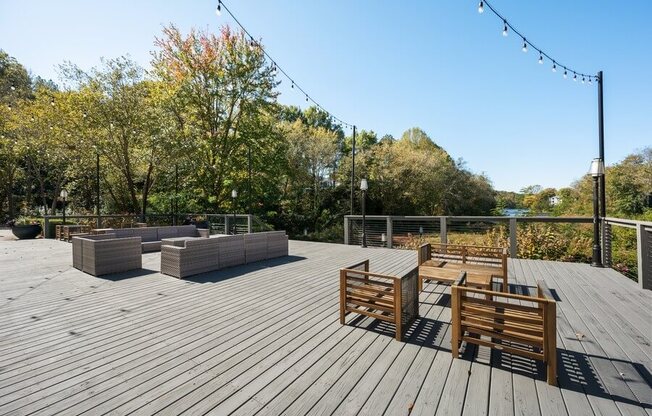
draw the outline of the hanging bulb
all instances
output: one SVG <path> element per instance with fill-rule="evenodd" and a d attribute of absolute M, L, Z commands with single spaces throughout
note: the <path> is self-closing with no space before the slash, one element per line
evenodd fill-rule
<path fill-rule="evenodd" d="M 504 28 L 502 32 L 502 36 L 507 37 L 508 35 L 508 28 L 506 20 L 504 20 Z"/>
<path fill-rule="evenodd" d="M 218 0 L 218 4 L 215 12 L 217 16 L 221 16 L 221 1 Z"/>
<path fill-rule="evenodd" d="M 540 54 L 538 61 L 539 64 L 543 64 L 543 57 L 541 51 Z"/>
<path fill-rule="evenodd" d="M 292 80 L 291 88 L 294 88 L 294 83 Z"/>
<path fill-rule="evenodd" d="M 305 99 L 307 103 L 309 100 L 308 96 L 307 97 L 307 94 Z"/>
<path fill-rule="evenodd" d="M 576 81 L 577 81 L 577 75 L 575 72 L 574 75 L 573 80 Z"/>
<path fill-rule="evenodd" d="M 50 130 L 53 130 L 53 126 L 49 126 Z"/>
<path fill-rule="evenodd" d="M 523 38 L 523 44 L 522 51 L 525 53 L 527 53 L 527 42 L 525 38 Z"/>
<path fill-rule="evenodd" d="M 87 118 L 87 114 L 85 111 L 83 114 L 83 118 Z"/>
<path fill-rule="evenodd" d="M 563 76 L 565 80 L 567 77 L 567 72 L 566 68 L 564 68 L 564 72 Z"/>
<path fill-rule="evenodd" d="M 52 99 L 50 104 L 52 105 L 50 106 L 54 106 L 55 104 L 55 103 L 54 99 Z"/>
<path fill-rule="evenodd" d="M 585 82 L 585 78 L 586 77 L 582 76 L 582 81 L 583 85 Z"/>
<path fill-rule="evenodd" d="M 31 117 L 31 121 L 34 122 L 35 120 L 35 118 L 33 117 Z"/>
<path fill-rule="evenodd" d="M 553 60 L 552 72 L 555 73 L 557 71 L 556 64 Z"/>
<path fill-rule="evenodd" d="M 483 1 L 480 1 L 478 8 L 478 11 L 481 15 L 484 11 L 484 6 Z"/>
<path fill-rule="evenodd" d="M 7 105 L 9 111 L 13 110 L 12 109 L 12 107 L 9 103 L 8 106 Z"/>
<path fill-rule="evenodd" d="M 589 85 L 592 85 L 592 77 L 589 77 L 588 80 Z"/>
<path fill-rule="evenodd" d="M 13 85 L 10 87 L 12 91 L 15 91 L 16 89 L 14 85 Z"/>

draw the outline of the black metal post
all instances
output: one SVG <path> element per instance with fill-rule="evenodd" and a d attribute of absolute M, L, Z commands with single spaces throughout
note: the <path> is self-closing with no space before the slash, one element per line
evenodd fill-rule
<path fill-rule="evenodd" d="M 604 161 L 605 156 L 604 153 L 604 124 L 603 101 L 603 71 L 598 71 L 598 111 L 599 133 L 599 157 L 605 166 Z M 601 174 L 599 180 L 600 216 L 605 219 L 606 216 L 606 197 L 605 178 L 605 174 Z"/>
<path fill-rule="evenodd" d="M 351 181 L 351 185 L 350 208 L 350 214 L 353 215 L 354 213 L 354 193 L 356 184 L 355 181 L 355 166 L 356 132 L 356 126 L 353 126 L 352 150 L 352 160 Z"/>
<path fill-rule="evenodd" d="M 362 242 L 361 246 L 366 248 L 367 247 L 366 234 L 366 219 L 365 215 L 366 215 L 365 209 L 366 195 L 366 191 L 362 190 L 361 204 L 362 210 Z"/>
<path fill-rule="evenodd" d="M 178 206 L 178 166 L 179 165 L 175 164 L 175 194 L 172 208 L 173 212 L 173 225 L 177 226 Z"/>
<path fill-rule="evenodd" d="M 101 207 L 100 184 L 100 156 L 99 151 L 96 151 L 96 206 L 97 224 L 97 228 L 101 228 L 100 205 Z"/>
<path fill-rule="evenodd" d="M 248 190 L 247 194 L 248 198 L 248 214 L 252 214 L 252 168 L 251 151 L 251 147 L 248 147 Z"/>
<path fill-rule="evenodd" d="M 593 251 L 592 266 L 597 267 L 602 267 L 602 261 L 600 239 L 600 228 L 599 205 L 599 188 L 598 184 L 600 175 L 594 175 L 593 178 Z"/>

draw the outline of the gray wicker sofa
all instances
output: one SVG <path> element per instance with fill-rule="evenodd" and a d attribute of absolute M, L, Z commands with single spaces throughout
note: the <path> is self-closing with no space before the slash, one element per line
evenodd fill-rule
<path fill-rule="evenodd" d="M 133 228 L 124 228 L 111 231 L 117 238 L 136 237 L 141 237 L 142 241 L 141 245 L 143 253 L 158 251 L 161 249 L 161 240 L 166 238 L 185 237 L 209 237 L 209 229 L 199 229 L 194 225 L 183 225 L 181 226 L 167 226 L 155 227 Z"/>
<path fill-rule="evenodd" d="M 73 267 L 91 275 L 96 276 L 127 271 L 142 268 L 141 241 L 141 237 L 131 237 L 117 238 L 115 234 L 110 233 L 102 235 L 92 235 L 80 237 L 73 237 L 72 241 L 73 261 Z"/>
<path fill-rule="evenodd" d="M 260 233 L 237 235 L 221 235 L 206 239 L 196 239 L 181 241 L 177 241 L 172 245 L 164 244 L 161 248 L 161 273 L 180 278 L 224 268 L 288 255 L 288 238 L 284 231 L 273 231 Z"/>

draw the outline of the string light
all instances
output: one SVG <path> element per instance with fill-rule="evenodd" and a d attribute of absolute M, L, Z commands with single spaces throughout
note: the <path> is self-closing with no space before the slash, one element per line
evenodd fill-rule
<path fill-rule="evenodd" d="M 52 106 L 56 105 L 55 104 L 54 98 L 52 98 L 50 103 L 51 105 Z"/>
<path fill-rule="evenodd" d="M 296 88 L 306 96 L 306 102 L 311 102 L 318 108 L 327 113 L 327 115 L 338 123 L 344 128 L 353 128 L 352 124 L 348 123 L 337 117 L 325 109 L 311 97 L 308 94 L 301 86 L 295 83 L 292 77 L 281 67 L 277 63 L 258 42 L 255 41 L 253 37 L 224 3 L 222 0 L 218 0 L 218 5 L 216 9 L 216 14 L 221 15 L 222 8 L 228 14 L 250 40 L 249 44 L 252 50 L 254 46 L 258 46 L 263 55 L 272 63 L 272 70 L 274 73 L 279 72 L 291 82 L 291 88 L 294 89 L 296 84 Z M 480 5 L 484 4 L 481 0 Z"/>
<path fill-rule="evenodd" d="M 552 69 L 553 74 L 557 72 L 557 66 L 564 68 L 563 75 L 564 79 L 568 78 L 569 67 L 557 63 L 558 61 L 539 48 L 531 42 L 512 25 L 508 22 L 506 18 L 499 13 L 487 0 L 479 1 L 478 10 L 482 14 L 485 6 L 497 17 L 501 19 L 503 23 L 503 28 L 502 35 L 506 37 L 510 30 L 522 38 L 523 44 L 521 49 L 524 53 L 528 53 L 528 46 L 531 46 L 539 55 L 538 64 L 544 64 L 544 57 L 553 62 Z M 594 77 L 596 82 L 600 81 L 599 76 L 591 75 L 570 69 L 570 70 L 574 75 L 573 79 L 577 82 L 578 76 L 582 77 L 583 83 L 587 81 L 591 86 Z"/>
<path fill-rule="evenodd" d="M 17 90 L 15 89 L 17 88 L 13 85 L 9 88 L 13 91 Z"/>

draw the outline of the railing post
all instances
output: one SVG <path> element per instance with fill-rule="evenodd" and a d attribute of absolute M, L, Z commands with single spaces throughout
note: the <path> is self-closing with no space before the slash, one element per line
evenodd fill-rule
<path fill-rule="evenodd" d="M 224 234 L 230 234 L 229 229 L 230 231 L 230 224 L 229 217 L 230 216 L 226 215 L 224 217 L 225 230 Z"/>
<path fill-rule="evenodd" d="M 510 258 L 517 258 L 517 218 L 510 218 L 509 221 L 510 244 Z"/>
<path fill-rule="evenodd" d="M 637 240 L 637 252 L 638 274 L 638 280 L 639 284 L 642 289 L 652 289 L 652 268 L 650 250 L 652 250 L 650 242 L 652 238 L 646 233 L 652 233 L 646 230 L 644 224 L 638 223 L 636 224 Z"/>
<path fill-rule="evenodd" d="M 348 217 L 346 215 L 344 218 L 344 243 L 345 245 L 349 245 L 350 243 L 350 238 L 349 229 L 350 221 Z"/>
<path fill-rule="evenodd" d="M 44 216 L 44 225 L 42 233 L 44 238 L 47 238 L 48 234 L 49 226 L 49 218 L 46 216 Z"/>
<path fill-rule="evenodd" d="M 447 244 L 448 240 L 447 239 L 447 217 L 443 216 L 445 217 L 440 217 L 440 240 L 441 244 Z"/>
<path fill-rule="evenodd" d="M 252 233 L 252 214 L 247 214 L 247 233 Z"/>
<path fill-rule="evenodd" d="M 393 221 L 391 216 L 387 216 L 386 223 L 386 232 L 387 246 L 388 248 L 392 248 L 393 233 Z"/>
<path fill-rule="evenodd" d="M 611 224 L 607 223 L 603 218 L 602 223 L 602 253 L 603 257 L 602 262 L 605 267 L 611 267 L 612 263 L 612 233 Z"/>

